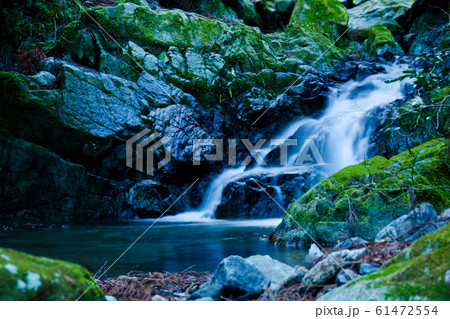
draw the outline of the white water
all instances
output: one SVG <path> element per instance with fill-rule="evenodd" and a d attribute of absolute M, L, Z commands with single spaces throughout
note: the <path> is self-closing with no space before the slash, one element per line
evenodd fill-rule
<path fill-rule="evenodd" d="M 407 81 L 388 83 L 384 81 L 395 79 L 409 67 L 405 64 L 386 66 L 386 73 L 372 75 L 359 82 L 352 80 L 332 89 L 329 95 L 326 109 L 319 118 L 302 118 L 294 121 L 275 138 L 280 139 L 297 138 L 297 147 L 288 148 L 288 166 L 259 166 L 245 170 L 245 166 L 239 166 L 232 168 L 226 169 L 214 179 L 207 189 L 203 202 L 197 210 L 185 212 L 174 216 L 163 217 L 162 221 L 187 222 L 196 222 L 211 221 L 216 208 L 221 201 L 223 191 L 229 183 L 248 176 L 295 171 L 300 173 L 312 168 L 310 166 L 296 166 L 295 162 L 303 142 L 308 138 L 313 139 L 326 163 L 323 170 L 328 176 L 347 166 L 358 163 L 365 159 L 369 146 L 371 128 L 367 126 L 367 119 L 371 111 L 378 107 L 385 106 L 391 102 L 404 97 L 403 88 Z M 267 147 L 260 150 L 260 154 L 264 157 L 278 145 L 270 145 L 266 142 Z"/>

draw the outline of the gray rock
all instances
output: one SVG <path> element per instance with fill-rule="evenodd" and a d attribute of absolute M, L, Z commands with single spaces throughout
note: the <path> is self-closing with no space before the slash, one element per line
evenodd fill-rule
<path fill-rule="evenodd" d="M 40 86 L 49 86 L 53 84 L 55 80 L 55 76 L 51 73 L 46 71 L 42 71 L 34 75 L 29 77 L 31 80 Z"/>
<path fill-rule="evenodd" d="M 308 271 L 308 269 L 304 267 L 300 266 L 296 266 L 293 273 L 281 283 L 281 287 L 286 286 L 290 286 L 294 284 L 301 283 L 301 281 Z"/>
<path fill-rule="evenodd" d="M 230 256 L 222 260 L 210 280 L 192 294 L 188 299 L 195 300 L 202 298 L 210 298 L 217 300 L 222 296 L 226 298 L 234 299 L 238 300 L 253 299 L 259 296 L 266 288 L 270 288 L 277 291 L 288 278 L 298 276 L 299 272 L 292 267 L 273 259 L 269 256 L 263 256 L 258 255 L 252 256 L 245 259 L 239 256 Z"/>
<path fill-rule="evenodd" d="M 445 277 L 444 275 L 445 279 L 445 282 L 448 284 L 450 284 L 450 269 L 445 272 Z"/>
<path fill-rule="evenodd" d="M 348 269 L 341 269 L 337 275 L 336 278 L 336 283 L 339 285 L 345 284 L 346 283 L 357 278 L 358 276 L 353 270 L 346 268 Z"/>
<path fill-rule="evenodd" d="M 302 279 L 302 283 L 308 286 L 319 285 L 323 284 L 333 278 L 340 270 L 359 258 L 366 251 L 366 247 L 354 250 L 349 250 L 347 249 L 339 251 L 333 252 L 324 259 L 315 264 Z"/>
<path fill-rule="evenodd" d="M 211 283 L 220 285 L 222 288 L 221 292 L 224 297 L 235 299 L 245 299 L 257 297 L 262 292 L 264 288 L 270 286 L 270 280 L 255 266 L 239 256 L 231 256 L 224 259 L 217 268 L 211 279 Z"/>
<path fill-rule="evenodd" d="M 308 252 L 308 255 L 315 256 L 317 258 L 322 256 L 323 255 L 324 255 L 323 251 L 314 243 L 313 244 L 312 243 Z"/>
<path fill-rule="evenodd" d="M 62 121 L 66 124 L 78 130 L 88 132 L 93 135 L 99 137 L 110 137 L 128 128 L 141 125 L 141 111 L 144 107 L 148 107 L 148 103 L 140 93 L 136 84 L 132 82 L 119 77 L 89 70 L 65 64 L 62 69 L 64 79 L 61 85 L 63 99 L 59 111 Z"/>
<path fill-rule="evenodd" d="M 361 263 L 359 267 L 359 271 L 360 275 L 365 275 L 373 273 L 379 270 L 380 268 L 380 267 L 370 263 Z"/>
<path fill-rule="evenodd" d="M 410 212 L 393 221 L 381 230 L 376 236 L 375 241 L 377 242 L 386 241 L 390 241 L 394 239 L 404 235 L 412 230 L 417 227 L 432 220 L 436 219 L 437 214 L 434 208 L 431 204 L 427 203 L 423 203 L 418 207 Z"/>
<path fill-rule="evenodd" d="M 347 248 L 353 245 L 359 245 L 364 246 L 368 244 L 368 241 L 365 240 L 359 237 L 351 237 L 353 238 L 349 238 L 337 244 L 333 247 L 333 250 L 342 249 Z"/>
<path fill-rule="evenodd" d="M 256 267 L 265 277 L 270 283 L 269 287 L 274 290 L 278 290 L 285 281 L 289 278 L 293 276 L 297 277 L 300 273 L 296 273 L 295 269 L 292 267 L 277 260 L 272 259 L 270 256 L 266 255 L 265 256 L 255 255 L 244 259 L 249 263 Z"/>

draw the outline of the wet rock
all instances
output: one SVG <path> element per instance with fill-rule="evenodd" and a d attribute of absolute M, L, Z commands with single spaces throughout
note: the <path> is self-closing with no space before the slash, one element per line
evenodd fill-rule
<path fill-rule="evenodd" d="M 310 186 L 314 183 L 315 178 L 318 178 L 316 174 L 311 172 L 297 172 L 288 172 L 269 174 L 261 174 L 257 176 L 249 176 L 230 183 L 224 189 L 221 203 L 217 206 L 215 218 L 263 218 L 280 217 L 284 214 L 284 210 L 279 206 L 286 207 L 296 198 L 307 191 Z"/>
<path fill-rule="evenodd" d="M 362 49 L 369 57 L 373 57 L 381 59 L 383 61 L 392 61 L 395 56 L 400 56 L 404 55 L 403 49 L 401 47 L 395 40 L 392 34 L 386 26 L 380 25 L 374 25 L 369 30 L 369 34 L 368 38 L 364 43 Z"/>
<path fill-rule="evenodd" d="M 384 241 L 391 241 L 397 238 L 406 234 L 417 227 L 423 224 L 431 221 L 437 218 L 437 214 L 432 204 L 424 203 L 409 213 L 400 217 L 389 224 L 385 227 L 377 234 L 375 239 L 377 242 Z"/>
<path fill-rule="evenodd" d="M 244 20 L 244 22 L 250 25 L 257 26 L 261 26 L 262 24 L 262 20 L 259 14 L 257 13 L 254 2 L 250 0 L 238 0 L 237 3 L 236 8 L 236 12 L 239 18 L 243 20 Z"/>
<path fill-rule="evenodd" d="M 354 271 L 348 268 L 340 270 L 336 277 L 336 283 L 339 285 L 341 285 L 353 280 L 357 278 L 358 276 Z"/>
<path fill-rule="evenodd" d="M 365 275 L 373 273 L 379 270 L 380 268 L 379 266 L 369 263 L 361 263 L 359 266 L 359 271 L 360 275 Z"/>
<path fill-rule="evenodd" d="M 3 186 L 0 192 L 0 205 L 7 214 L 0 213 L 3 220 L 18 223 L 28 221 L 59 222 L 71 220 L 86 220 L 96 218 L 115 217 L 121 211 L 123 203 L 123 190 L 116 183 L 91 174 L 82 166 L 67 162 L 57 155 L 37 145 L 9 136 L 0 136 L 0 165 L 3 169 L 0 173 Z M 25 210 L 26 214 L 20 213 Z"/>
<path fill-rule="evenodd" d="M 355 250 L 344 250 L 333 252 L 322 260 L 313 266 L 303 278 L 302 281 L 303 284 L 309 286 L 320 285 L 325 283 L 334 278 L 340 269 L 344 268 L 352 262 L 359 258 L 366 250 L 366 248 L 362 248 Z"/>
<path fill-rule="evenodd" d="M 128 205 L 131 207 L 132 211 L 136 213 L 140 218 L 155 218 L 160 217 L 166 207 L 165 207 L 163 199 L 164 199 L 170 196 L 169 190 L 159 182 L 151 180 L 145 180 L 136 184 L 127 192 L 126 197 Z"/>

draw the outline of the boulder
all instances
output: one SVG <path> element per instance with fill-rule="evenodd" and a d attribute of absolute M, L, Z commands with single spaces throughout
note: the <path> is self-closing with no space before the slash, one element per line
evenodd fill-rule
<path fill-rule="evenodd" d="M 322 260 L 315 264 L 305 275 L 302 280 L 302 284 L 308 286 L 312 286 L 321 285 L 326 283 L 335 277 L 338 272 L 348 266 L 352 262 L 356 260 L 363 255 L 367 248 L 361 248 L 356 250 L 349 250 L 347 249 L 334 252 L 328 255 Z"/>
<path fill-rule="evenodd" d="M 384 241 L 391 241 L 406 235 L 413 230 L 420 227 L 424 224 L 436 219 L 437 214 L 432 204 L 427 203 L 423 203 L 413 210 L 407 214 L 402 216 L 395 220 L 390 223 L 386 226 L 376 235 L 375 239 L 377 242 Z"/>
<path fill-rule="evenodd" d="M 258 255 L 254 255 L 244 259 L 249 263 L 256 267 L 268 280 L 270 282 L 269 287 L 273 290 L 278 290 L 282 284 L 293 277 L 297 277 L 300 275 L 301 271 L 279 261 L 274 259 L 267 255 L 263 256 Z"/>
<path fill-rule="evenodd" d="M 348 10 L 349 18 L 348 26 L 353 30 L 364 31 L 378 24 L 384 25 L 394 34 L 401 32 L 403 29 L 397 21 L 403 17 L 411 8 L 416 1 L 417 0 L 392 0 L 390 1 L 368 0 Z"/>
<path fill-rule="evenodd" d="M 79 265 L 68 262 L 30 255 L 22 252 L 4 248 L 0 248 L 0 300 L 5 301 L 74 301 L 79 299 L 87 301 L 100 301 L 105 300 L 105 297 L 87 270 Z"/>
<path fill-rule="evenodd" d="M 450 296 L 449 284 L 446 278 L 450 268 L 449 247 L 450 225 L 446 225 L 440 229 L 417 240 L 409 247 L 383 265 L 381 269 L 374 273 L 356 279 L 357 283 L 350 282 L 343 286 L 334 289 L 317 299 L 321 301 L 361 301 L 366 300 L 383 301 L 396 300 L 394 301 L 448 300 Z"/>
<path fill-rule="evenodd" d="M 257 13 L 254 2 L 250 0 L 237 0 L 236 7 L 236 12 L 239 18 L 241 19 L 247 24 L 254 26 L 262 26 L 262 21 L 261 16 Z"/>
<path fill-rule="evenodd" d="M 197 300 L 201 298 L 212 298 L 218 301 L 221 296 L 229 299 L 242 300 L 255 299 L 262 294 L 265 288 L 270 288 L 274 290 L 278 290 L 285 281 L 301 274 L 292 267 L 275 260 L 268 256 L 263 256 L 257 255 L 251 256 L 245 259 L 239 256 L 229 256 L 221 261 L 210 280 L 201 287 L 188 298 L 191 300 Z"/>
<path fill-rule="evenodd" d="M 381 59 L 383 61 L 392 61 L 396 56 L 400 56 L 404 55 L 403 49 L 401 47 L 395 40 L 392 34 L 387 27 L 378 24 L 369 28 L 369 35 L 367 40 L 363 44 L 362 49 L 369 57 L 373 57 Z"/>
<path fill-rule="evenodd" d="M 169 190 L 159 182 L 151 180 L 144 180 L 137 183 L 132 187 L 130 188 L 126 194 L 126 199 L 128 204 L 135 213 L 141 218 L 158 218 L 170 204 L 165 203 L 164 199 L 170 196 Z"/>

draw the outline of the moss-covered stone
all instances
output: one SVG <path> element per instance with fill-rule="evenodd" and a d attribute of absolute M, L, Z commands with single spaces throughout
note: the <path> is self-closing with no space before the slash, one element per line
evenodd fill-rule
<path fill-rule="evenodd" d="M 401 47 L 395 40 L 392 34 L 386 26 L 378 24 L 369 28 L 369 34 L 368 39 L 364 42 L 362 50 L 370 57 L 375 57 L 380 58 L 384 60 L 390 61 L 397 55 L 405 55 Z"/>
<path fill-rule="evenodd" d="M 382 269 L 372 274 L 357 279 L 356 282 L 351 282 L 346 285 L 333 290 L 319 299 L 320 301 L 331 300 L 394 300 L 399 301 L 422 300 L 449 300 L 450 296 L 450 282 L 448 278 L 450 271 L 450 225 L 448 224 L 440 229 L 423 237 L 415 242 L 409 247 L 383 265 Z"/>
<path fill-rule="evenodd" d="M 6 301 L 11 300 L 17 301 L 34 300 L 46 300 L 57 301 L 62 300 L 71 301 L 75 301 L 84 293 L 82 300 L 88 300 L 99 301 L 104 300 L 104 296 L 92 277 L 86 269 L 79 265 L 63 261 L 50 259 L 43 257 L 38 257 L 10 249 L 0 248 L 0 300 Z"/>
<path fill-rule="evenodd" d="M 319 183 L 289 207 L 282 222 L 272 236 L 272 241 L 279 244 L 305 244 L 312 241 L 307 232 L 320 242 L 331 242 L 343 234 L 352 235 L 346 223 L 346 219 L 349 209 L 349 200 L 361 225 L 356 235 L 371 241 L 379 230 L 393 220 L 408 212 L 411 204 L 408 199 L 407 188 L 414 189 L 415 197 L 417 202 L 431 202 L 439 213 L 450 206 L 450 189 L 442 188 L 450 184 L 450 167 L 447 157 L 448 145 L 442 140 L 433 140 L 393 157 L 389 160 L 380 156 L 369 159 L 359 164 L 347 167 Z"/>
<path fill-rule="evenodd" d="M 348 10 L 349 14 L 349 27 L 353 30 L 357 30 L 366 35 L 370 27 L 380 24 L 386 26 L 392 33 L 397 34 L 403 31 L 403 29 L 397 21 L 399 19 L 403 17 L 413 5 L 416 0 L 368 0 Z"/>

